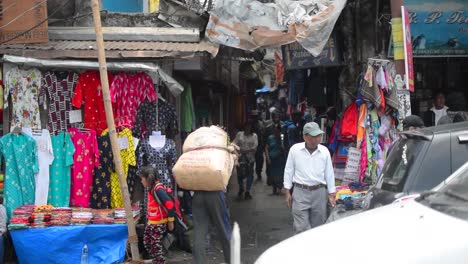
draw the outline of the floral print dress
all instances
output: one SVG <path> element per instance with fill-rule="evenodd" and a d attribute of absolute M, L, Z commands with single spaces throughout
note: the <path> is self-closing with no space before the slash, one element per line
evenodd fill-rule
<path fill-rule="evenodd" d="M 41 86 L 42 77 L 41 73 L 38 69 L 34 69 L 26 71 L 15 67 L 6 74 L 5 83 L 4 103 L 4 107 L 8 108 L 8 98 L 11 94 L 12 99 L 13 109 L 11 124 L 11 130 L 17 126 L 36 128 L 40 129 L 41 125 L 38 99 Z"/>
<path fill-rule="evenodd" d="M 70 197 L 70 205 L 72 206 L 89 208 L 90 199 L 93 180 L 93 171 L 95 167 L 99 166 L 99 154 L 96 133 L 93 129 L 87 132 L 83 132 L 75 128 L 70 128 L 69 131 L 76 150 L 74 156 L 74 164 L 72 170 L 72 179 Z"/>

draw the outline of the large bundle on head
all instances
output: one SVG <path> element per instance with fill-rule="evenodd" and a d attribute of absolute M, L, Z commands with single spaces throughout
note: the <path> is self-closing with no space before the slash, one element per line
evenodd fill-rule
<path fill-rule="evenodd" d="M 185 141 L 183 147 L 183 154 L 178 160 L 173 169 L 174 178 L 179 186 L 184 189 L 190 190 L 213 191 L 220 191 L 225 189 L 229 181 L 234 165 L 236 156 L 235 153 L 235 147 L 229 144 L 228 136 L 226 132 L 220 128 L 215 126 L 199 128 L 189 135 Z"/>

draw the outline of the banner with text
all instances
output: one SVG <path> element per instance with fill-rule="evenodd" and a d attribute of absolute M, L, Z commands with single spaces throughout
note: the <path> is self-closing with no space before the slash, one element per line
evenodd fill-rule
<path fill-rule="evenodd" d="M 468 56 L 468 0 L 449 0 L 445 1 L 435 0 L 404 0 L 404 6 L 408 9 L 411 26 L 413 52 L 415 57 L 452 56 Z"/>

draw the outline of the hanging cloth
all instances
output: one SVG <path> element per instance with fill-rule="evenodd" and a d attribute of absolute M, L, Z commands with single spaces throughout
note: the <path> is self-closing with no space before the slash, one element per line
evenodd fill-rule
<path fill-rule="evenodd" d="M 344 113 L 341 126 L 340 136 L 345 139 L 351 139 L 356 137 L 357 135 L 358 116 L 358 112 L 357 107 L 355 103 L 351 103 L 347 108 Z"/>

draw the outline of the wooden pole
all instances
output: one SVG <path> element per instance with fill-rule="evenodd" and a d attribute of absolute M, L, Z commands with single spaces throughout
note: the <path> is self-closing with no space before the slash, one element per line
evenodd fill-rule
<path fill-rule="evenodd" d="M 96 37 L 101 84 L 107 124 L 109 129 L 109 133 L 115 167 L 117 172 L 123 197 L 127 221 L 128 231 L 128 238 L 131 248 L 132 259 L 138 262 L 140 258 L 138 247 L 138 238 L 136 233 L 135 224 L 133 216 L 128 188 L 124 173 L 120 151 L 114 120 L 112 105 L 110 98 L 109 85 L 107 71 L 105 52 L 101 21 L 100 12 L 99 0 L 91 0 Z"/>

